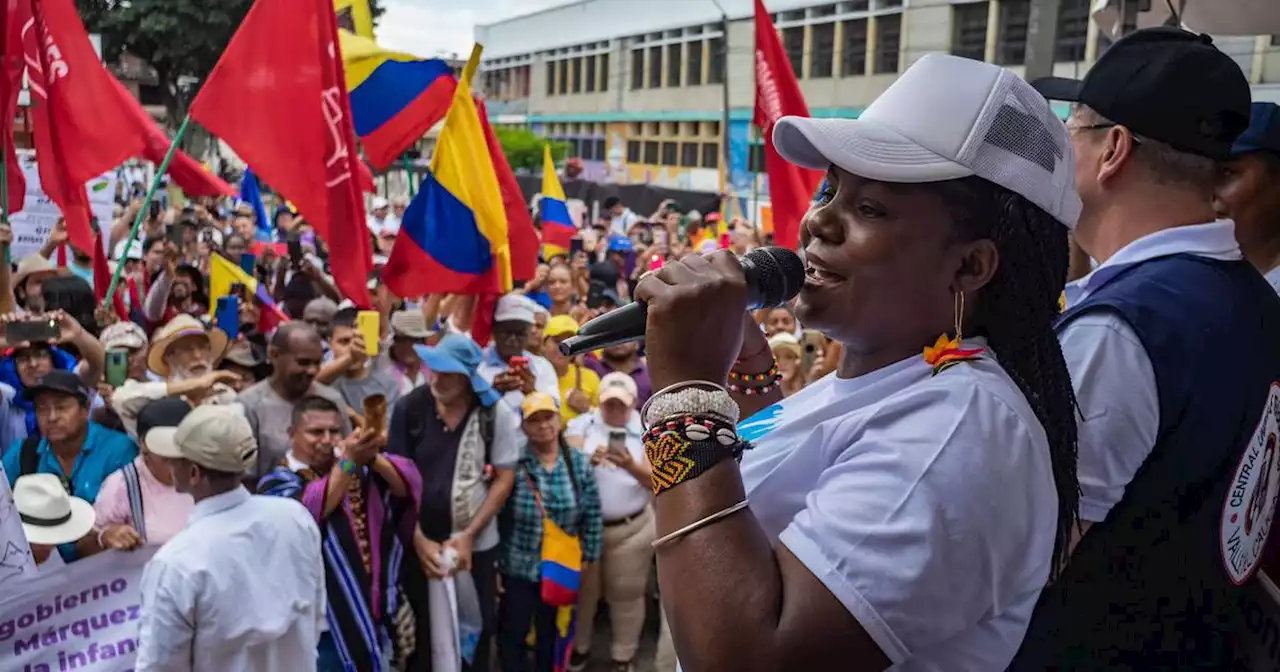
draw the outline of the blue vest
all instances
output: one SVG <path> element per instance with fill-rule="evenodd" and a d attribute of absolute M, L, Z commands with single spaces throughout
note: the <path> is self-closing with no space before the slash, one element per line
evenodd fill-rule
<path fill-rule="evenodd" d="M 1280 298 L 1247 261 L 1224 262 L 1188 255 L 1174 255 L 1134 264 L 1060 318 L 1058 328 L 1087 312 L 1114 311 L 1135 331 L 1152 363 L 1158 395 L 1159 429 L 1155 446 L 1103 523 L 1094 523 L 1076 549 L 1062 576 L 1043 591 L 1013 670 L 1136 669 L 1229 669 L 1234 655 L 1233 633 L 1241 584 L 1251 579 L 1254 568 L 1252 547 L 1241 549 L 1238 532 L 1245 519 L 1268 520 L 1275 504 L 1276 481 L 1250 477 L 1272 469 L 1261 454 L 1276 438 L 1254 437 L 1261 422 L 1280 414 L 1280 402 L 1264 415 L 1273 382 L 1280 381 Z M 1251 539 L 1260 549 L 1268 531 L 1253 523 Z M 1242 502 L 1255 502 L 1247 516 L 1239 516 Z"/>

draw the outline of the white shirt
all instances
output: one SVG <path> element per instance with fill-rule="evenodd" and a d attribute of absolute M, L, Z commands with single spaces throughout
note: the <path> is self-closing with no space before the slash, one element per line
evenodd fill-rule
<path fill-rule="evenodd" d="M 136 669 L 140 672 L 155 670 L 235 670 L 239 672 L 308 672 L 316 670 L 316 646 L 325 615 L 325 582 L 319 528 L 301 504 L 291 499 L 252 495 L 242 487 L 196 503 L 187 526 L 156 553 L 144 570 L 142 580 L 142 613 Z"/>
<path fill-rule="evenodd" d="M 559 380 L 553 365 L 544 358 L 526 351 L 522 355 L 529 360 L 529 365 L 535 379 L 534 386 L 536 391 L 547 393 L 558 402 L 560 398 Z M 476 372 L 491 385 L 497 375 L 510 369 L 509 365 L 499 357 L 493 345 L 484 350 L 482 360 Z M 502 400 L 519 413 L 525 395 L 521 390 L 512 390 L 504 394 Z"/>
<path fill-rule="evenodd" d="M 1280 295 L 1280 267 L 1276 267 L 1265 274 L 1264 277 L 1275 291 Z"/>
<path fill-rule="evenodd" d="M 367 227 L 372 234 L 379 237 L 384 234 L 398 234 L 401 224 L 400 220 L 393 214 L 388 214 L 385 218 L 379 219 L 370 214 L 367 218 Z"/>
<path fill-rule="evenodd" d="M 627 207 L 621 214 L 612 217 L 611 222 L 611 234 L 618 235 L 627 236 L 630 229 L 638 220 L 638 216 Z"/>
<path fill-rule="evenodd" d="M 959 364 L 936 376 L 919 355 L 857 378 L 841 380 L 832 374 L 739 424 L 740 435 L 756 445 L 743 457 L 742 472 L 752 511 L 768 536 L 786 546 L 854 616 L 899 671 L 1003 670 L 1016 654 L 1050 569 L 1058 512 L 1047 437 L 1027 401 L 1007 374 L 991 358 Z M 985 345 L 976 338 L 967 347 Z"/>
<path fill-rule="evenodd" d="M 625 470 L 606 461 L 594 467 L 594 473 L 598 488 L 603 520 L 607 522 L 617 521 L 640 514 L 652 499 L 652 489 L 643 485 Z M 599 448 L 607 448 L 610 432 L 626 431 L 626 448 L 634 460 L 641 462 L 646 460 L 642 441 L 643 427 L 639 412 L 633 410 L 630 421 L 622 428 L 611 427 L 604 422 L 598 409 L 570 420 L 565 431 L 566 436 L 579 436 L 583 438 L 582 450 L 589 459 Z"/>
<path fill-rule="evenodd" d="M 1156 381 L 1151 361 L 1133 328 L 1114 311 L 1099 311 L 1079 316 L 1060 329 L 1058 336 L 1079 404 L 1078 437 L 1078 477 L 1081 490 L 1080 515 L 1083 521 L 1102 522 L 1123 496 L 1126 488 L 1155 446 L 1160 422 Z M 1220 260 L 1237 260 L 1242 258 L 1230 219 L 1210 223 L 1167 229 L 1152 233 L 1128 244 L 1086 276 L 1067 285 L 1065 293 L 1067 307 L 1078 305 L 1117 276 L 1125 266 L 1163 256 L 1184 253 Z"/>

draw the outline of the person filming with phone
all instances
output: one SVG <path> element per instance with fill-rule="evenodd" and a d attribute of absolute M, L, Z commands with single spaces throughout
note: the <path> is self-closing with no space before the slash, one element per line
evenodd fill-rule
<path fill-rule="evenodd" d="M 525 396 L 535 391 L 543 392 L 559 400 L 559 382 L 555 369 L 547 360 L 528 351 L 526 345 L 535 321 L 534 303 L 525 296 L 513 293 L 504 296 L 498 301 L 494 315 L 493 332 L 494 344 L 484 351 L 478 374 L 503 395 L 503 401 L 518 410 Z"/>
<path fill-rule="evenodd" d="M 87 388 L 94 389 L 103 375 L 105 353 L 100 342 L 71 316 L 60 310 L 43 315 L 24 315 L 12 314 L 0 316 L 0 351 L 8 350 L 9 354 L 0 360 L 0 382 L 12 390 L 2 388 L 9 411 L 0 413 L 0 438 L 6 445 L 29 436 L 40 436 L 34 403 L 23 393 L 49 373 L 56 370 L 73 371 Z M 102 403 L 96 394 L 89 398 L 91 406 Z"/>
<path fill-rule="evenodd" d="M 594 619 L 601 597 L 607 602 L 612 630 L 610 657 L 616 669 L 622 669 L 632 663 L 637 651 L 646 616 L 645 591 L 654 554 L 651 544 L 655 537 L 654 517 L 651 507 L 651 474 L 642 443 L 643 428 L 637 406 L 637 385 L 629 375 L 615 372 L 604 376 L 599 385 L 599 408 L 569 421 L 565 433 L 566 442 L 589 457 L 597 485 L 603 521 L 603 545 L 601 559 L 585 570 L 582 577 L 575 650 L 570 661 L 570 670 L 583 670 L 589 661 Z"/>

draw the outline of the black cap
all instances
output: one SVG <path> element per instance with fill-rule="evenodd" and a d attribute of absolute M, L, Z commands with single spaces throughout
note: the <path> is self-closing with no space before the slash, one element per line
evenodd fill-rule
<path fill-rule="evenodd" d="M 1141 136 L 1165 143 L 1179 150 L 1216 159 L 1228 158 L 1233 141 L 1247 128 L 1250 116 L 1251 91 L 1247 79 L 1234 60 L 1214 47 L 1210 37 L 1171 27 L 1155 27 L 1136 31 L 1114 43 L 1090 69 L 1083 81 L 1052 77 L 1039 79 L 1031 83 L 1046 98 L 1085 104 L 1101 115 Z"/>
<path fill-rule="evenodd" d="M 38 394 L 50 392 L 78 397 L 82 402 L 88 402 L 89 392 L 82 382 L 78 375 L 71 371 L 55 370 L 43 375 L 36 384 L 25 389 L 24 396 L 29 401 L 34 401 Z"/>
<path fill-rule="evenodd" d="M 150 430 L 161 427 L 177 427 L 181 422 L 192 410 L 192 406 L 184 400 L 178 397 L 164 397 L 148 402 L 137 415 L 137 435 L 140 441 L 144 440 Z"/>

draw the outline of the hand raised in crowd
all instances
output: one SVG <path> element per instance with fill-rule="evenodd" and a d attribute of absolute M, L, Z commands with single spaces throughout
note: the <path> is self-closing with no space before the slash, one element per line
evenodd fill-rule
<path fill-rule="evenodd" d="M 532 371 L 527 367 L 521 367 L 500 373 L 496 376 L 493 382 L 494 387 L 503 393 L 516 390 L 529 394 L 535 390 L 535 379 Z"/>
<path fill-rule="evenodd" d="M 629 469 L 635 461 L 629 450 L 615 451 L 609 450 L 607 446 L 601 446 L 596 449 L 592 456 L 591 461 L 593 465 L 608 464 L 624 469 Z"/>
<path fill-rule="evenodd" d="M 181 261 L 181 255 L 175 244 L 171 241 L 166 241 L 164 253 L 164 271 L 166 276 L 172 278 L 176 275 L 177 269 Z"/>
<path fill-rule="evenodd" d="M 105 407 L 112 408 L 112 399 L 115 388 L 104 382 L 99 382 L 97 385 L 97 391 Z"/>
<path fill-rule="evenodd" d="M 0 224 L 0 246 L 8 246 L 12 244 L 13 238 L 12 228 L 7 224 Z"/>
<path fill-rule="evenodd" d="M 138 548 L 143 544 L 138 532 L 128 525 L 115 525 L 104 530 L 101 535 L 101 544 L 104 549 L 121 550 L 132 550 Z"/>
<path fill-rule="evenodd" d="M 210 391 L 215 386 L 220 383 L 230 385 L 240 380 L 239 376 L 234 372 L 227 370 L 213 370 L 195 379 L 198 389 L 206 391 Z"/>
<path fill-rule="evenodd" d="M 66 228 L 65 220 L 59 219 L 49 234 L 48 242 L 55 247 L 66 243 L 69 239 L 69 235 Z"/>
<path fill-rule="evenodd" d="M 339 444 L 343 458 L 350 460 L 358 465 L 366 465 L 373 461 L 378 455 L 385 443 L 382 435 L 369 429 L 361 429 L 351 434 Z"/>
<path fill-rule="evenodd" d="M 59 329 L 59 335 L 55 342 L 59 343 L 67 343 L 75 340 L 85 333 L 81 324 L 72 316 L 61 310 L 56 310 L 48 314 L 48 317 L 56 321 Z"/>
<path fill-rule="evenodd" d="M 105 304 L 98 306 L 95 310 L 95 321 L 99 327 L 104 328 L 120 321 L 119 317 L 114 310 L 113 310 Z"/>

